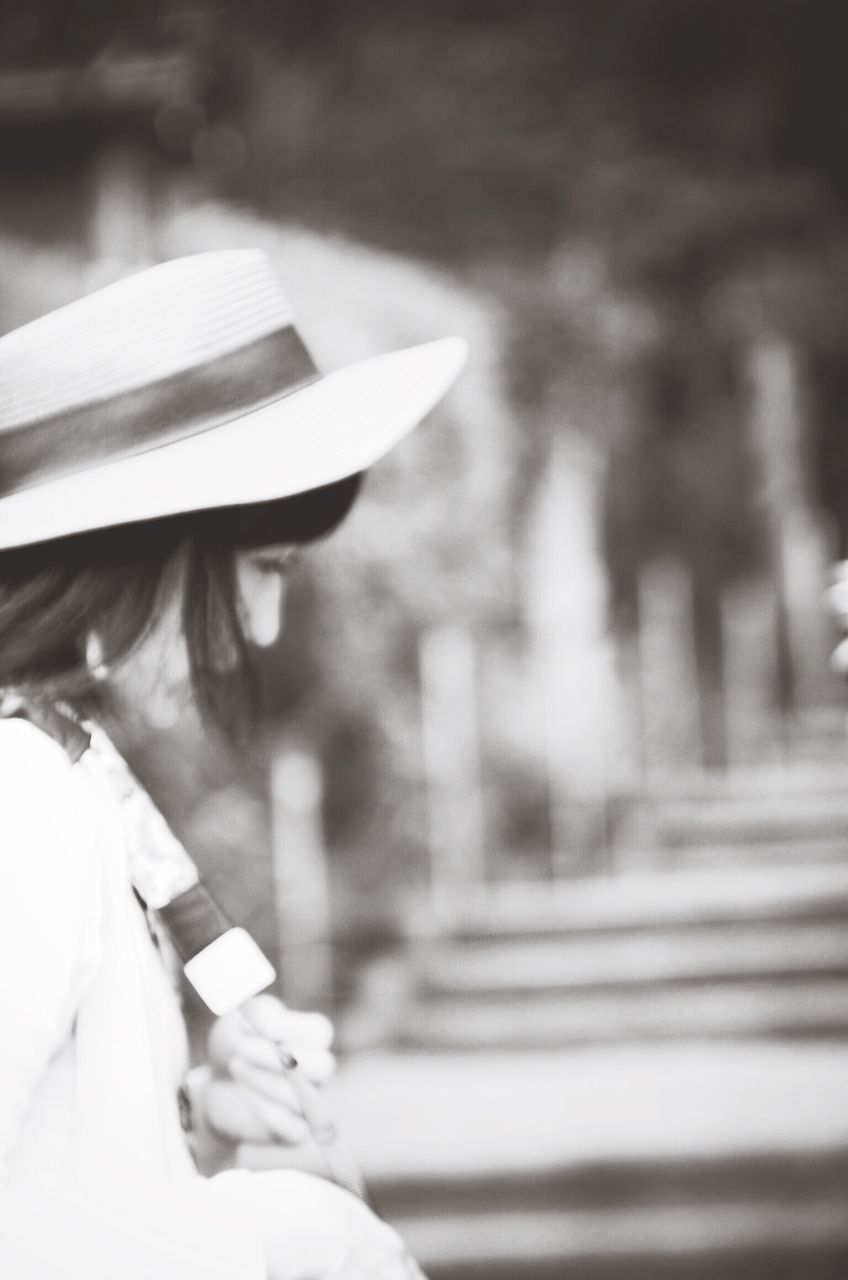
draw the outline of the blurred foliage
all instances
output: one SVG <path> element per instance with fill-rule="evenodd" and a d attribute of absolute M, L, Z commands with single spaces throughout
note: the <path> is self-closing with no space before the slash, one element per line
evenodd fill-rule
<path fill-rule="evenodd" d="M 110 133 L 129 132 L 162 164 L 193 165 L 207 188 L 280 221 L 301 223 L 439 263 L 509 316 L 506 370 L 516 421 L 502 497 L 488 524 L 462 504 L 463 461 L 456 438 L 444 436 L 446 456 L 414 451 L 376 476 L 350 526 L 295 587 L 287 637 L 269 661 L 269 702 L 295 733 L 307 726 L 330 768 L 326 820 L 334 844 L 368 851 L 361 868 L 366 891 L 388 876 L 408 875 L 421 852 L 418 746 L 408 732 L 416 721 L 416 636 L 423 625 L 457 616 L 509 636 L 516 623 L 521 530 L 556 430 L 567 420 L 596 442 L 608 465 L 607 546 L 616 607 L 631 619 L 639 565 L 671 548 L 694 569 L 702 663 L 708 671 L 719 662 L 717 596 L 722 582 L 763 568 L 765 557 L 747 437 L 744 350 L 753 333 L 769 329 L 792 337 L 814 378 L 815 449 L 823 500 L 847 523 L 848 444 L 842 425 L 848 397 L 842 353 L 848 339 L 846 83 L 842 62 L 848 33 L 848 7 L 840 0 L 341 0 L 239 1 L 34 0 L 26 7 L 0 2 L 0 67 L 86 66 L 136 51 L 181 51 L 197 70 L 191 102 L 165 103 L 171 115 L 110 112 L 26 125 L 0 120 L 0 144 L 13 180 L 2 186 L 4 226 L 30 238 L 78 240 L 85 202 L 75 178 Z M 541 843 L 539 785 L 504 748 L 491 770 L 497 831 L 517 848 Z M 406 484 L 415 497 L 406 511 L 397 504 Z"/>
<path fill-rule="evenodd" d="M 255 199 L 329 221 L 339 218 L 363 236 L 454 256 L 522 252 L 534 257 L 553 250 L 566 230 L 604 214 L 584 179 L 605 158 L 643 160 L 646 195 L 654 188 L 659 233 L 677 213 L 662 189 L 662 157 L 695 156 L 709 178 L 730 171 L 750 179 L 752 166 L 817 172 L 841 195 L 847 190 L 843 58 L 848 12 L 838 0 L 640 0 L 639 5 L 606 0 L 349 0 L 230 1 L 128 0 L 118 8 L 104 0 L 35 0 L 25 7 L 7 0 L 0 8 L 0 57 L 6 66 L 77 62 L 122 50 L 190 46 L 214 67 L 213 110 L 230 110 L 237 100 L 250 145 L 247 168 L 240 181 Z"/>
<path fill-rule="evenodd" d="M 134 49 L 184 49 L 201 65 L 202 118 L 236 132 L 212 139 L 218 149 L 204 174 L 223 191 L 273 214 L 452 263 L 474 277 L 485 262 L 511 262 L 529 274 L 536 305 L 516 313 L 517 342 L 527 326 L 540 386 L 587 352 L 544 323 L 558 307 L 543 286 L 551 257 L 566 240 L 591 240 L 610 264 L 607 286 L 645 295 L 668 316 L 672 344 L 679 316 L 695 317 L 717 287 L 765 257 L 828 259 L 821 275 L 845 278 L 842 200 L 848 191 L 844 76 L 840 56 L 848 30 L 848 9 L 835 0 L 640 0 L 639 5 L 612 0 L 298 0 L 271 4 L 264 0 L 158 0 L 114 6 L 103 0 L 36 0 L 31 6 L 0 5 L 0 59 L 8 66 L 78 63 Z M 833 313 L 816 301 L 812 281 L 804 313 L 805 341 L 833 330 Z M 43 135 L 38 148 L 52 165 L 75 150 L 65 135 L 52 151 Z M 799 308 L 796 297 L 780 320 L 791 323 Z M 173 145 L 190 147 L 191 137 L 178 136 Z M 706 322 L 701 341 L 714 340 Z"/>

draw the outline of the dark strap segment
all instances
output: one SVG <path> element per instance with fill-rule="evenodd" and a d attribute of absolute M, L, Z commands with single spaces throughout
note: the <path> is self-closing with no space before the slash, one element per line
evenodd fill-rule
<path fill-rule="evenodd" d="M 173 945 L 183 963 L 192 958 L 233 926 L 201 881 L 164 906 L 157 909 L 156 914 L 163 922 Z M 11 716 L 25 719 L 52 738 L 66 753 L 72 763 L 76 764 L 90 747 L 91 738 L 81 724 L 70 714 L 46 699 L 28 698 L 15 708 Z M 147 905 L 139 891 L 134 887 L 133 891 L 141 907 L 147 912 Z"/>
<path fill-rule="evenodd" d="M 199 882 L 157 911 L 182 962 L 186 963 L 233 926 L 201 881 Z"/>
<path fill-rule="evenodd" d="M 57 707 L 53 702 L 36 698 L 27 698 L 12 712 L 10 718 L 25 719 L 53 739 L 66 753 L 72 764 L 76 764 L 90 747 L 90 736 L 83 727 L 73 716 Z"/>

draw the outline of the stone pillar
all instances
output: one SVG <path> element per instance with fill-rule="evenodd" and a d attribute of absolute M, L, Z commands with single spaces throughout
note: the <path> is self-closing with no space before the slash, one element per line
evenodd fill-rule
<path fill-rule="evenodd" d="M 322 823 L 323 778 L 320 762 L 313 756 L 284 742 L 278 745 L 271 759 L 270 786 L 272 859 L 278 927 L 281 989 L 286 1002 L 301 1008 L 328 1007 L 332 993 L 331 912 L 329 875 Z"/>
<path fill-rule="evenodd" d="M 618 730 L 615 658 L 608 625 L 608 588 L 602 542 L 604 464 L 596 448 L 576 432 L 565 432 L 557 438 L 537 491 L 528 526 L 524 606 L 540 739 L 548 776 L 554 869 L 559 874 L 598 868 L 598 853 L 605 867 L 607 855 L 607 804 L 611 755 Z"/>
<path fill-rule="evenodd" d="M 754 342 L 749 351 L 748 369 L 751 392 L 750 433 L 759 472 L 760 498 L 764 512 L 791 669 L 794 710 L 803 714 L 830 704 L 833 689 L 828 667 L 828 630 L 822 604 L 827 582 L 829 550 L 823 524 L 812 500 L 805 434 L 805 402 L 798 354 L 788 340 L 775 336 L 765 336 Z"/>
<path fill-rule="evenodd" d="M 154 260 L 154 232 L 148 155 L 138 146 L 127 139 L 108 144 L 98 155 L 93 165 L 89 243 L 95 286 L 117 277 L 133 269 L 142 269 Z"/>
<path fill-rule="evenodd" d="M 447 908 L 458 890 L 485 882 L 484 825 L 478 737 L 476 659 L 472 639 L 466 629 L 453 624 L 428 630 L 421 638 L 419 654 L 422 704 L 422 736 L 433 905 L 438 915 Z"/>
<path fill-rule="evenodd" d="M 691 575 L 685 566 L 674 560 L 661 560 L 645 567 L 640 573 L 638 588 L 639 627 L 639 657 L 641 692 L 643 747 L 646 776 L 649 786 L 669 776 L 697 772 L 702 768 L 702 738 L 700 722 L 700 696 L 694 638 L 693 601 Z"/>
<path fill-rule="evenodd" d="M 781 762 L 783 752 L 783 735 L 778 700 L 779 599 L 774 584 L 768 580 L 760 579 L 736 583 L 724 591 L 721 601 L 721 614 L 724 684 L 725 732 L 729 767 Z"/>

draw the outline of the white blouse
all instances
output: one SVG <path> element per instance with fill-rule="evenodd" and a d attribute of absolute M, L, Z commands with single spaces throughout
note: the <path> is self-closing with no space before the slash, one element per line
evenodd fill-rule
<path fill-rule="evenodd" d="M 0 719 L 0 1275 L 22 1280 L 267 1280 L 263 1243 L 245 1208 L 244 1181 L 253 1175 L 237 1170 L 206 1179 L 197 1174 L 180 1125 L 176 1093 L 187 1064 L 186 1036 L 177 996 L 132 890 L 121 807 L 98 753 L 89 750 L 75 766 L 52 739 L 23 719 Z"/>

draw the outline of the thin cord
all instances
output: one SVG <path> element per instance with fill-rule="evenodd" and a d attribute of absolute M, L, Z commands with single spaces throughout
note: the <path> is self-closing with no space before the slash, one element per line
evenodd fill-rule
<path fill-rule="evenodd" d="M 267 1035 L 255 1022 L 243 1006 L 238 1010 L 250 1028 L 274 1046 L 282 1069 L 292 1089 L 297 1104 L 311 1137 L 332 1180 L 374 1208 L 360 1170 L 350 1155 L 340 1145 L 337 1127 L 319 1098 L 318 1091 L 304 1073 L 297 1060 L 286 1044 Z"/>

